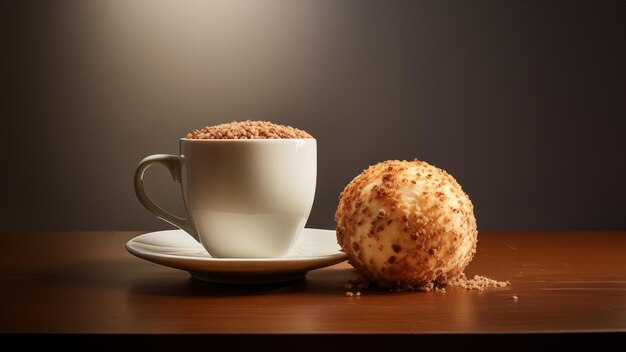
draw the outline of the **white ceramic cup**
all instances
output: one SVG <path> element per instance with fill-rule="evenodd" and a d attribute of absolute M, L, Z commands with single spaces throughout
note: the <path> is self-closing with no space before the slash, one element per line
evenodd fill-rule
<path fill-rule="evenodd" d="M 306 223 L 314 200 L 317 168 L 317 151 L 315 139 L 289 139 L 211 140 L 180 139 L 180 155 L 159 154 L 146 157 L 139 164 L 135 172 L 134 183 L 136 193 L 141 204 L 158 217 L 182 229 L 198 239 L 211 256 L 225 258 L 257 258 L 280 257 L 286 255 L 296 242 Z M 174 180 L 180 184 L 188 217 L 182 218 L 165 211 L 151 200 L 144 190 L 143 180 L 146 169 L 155 164 L 160 164 L 168 168 Z"/>

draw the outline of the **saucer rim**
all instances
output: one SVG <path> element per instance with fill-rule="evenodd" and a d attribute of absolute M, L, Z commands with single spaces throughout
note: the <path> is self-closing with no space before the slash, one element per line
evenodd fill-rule
<path fill-rule="evenodd" d="M 146 256 L 161 258 L 167 258 L 190 261 L 203 262 L 238 263 L 245 263 L 249 264 L 258 263 L 266 263 L 304 262 L 314 260 L 338 260 L 340 259 L 347 260 L 347 255 L 339 249 L 336 253 L 323 255 L 300 257 L 285 257 L 263 258 L 227 258 L 205 257 L 189 256 L 173 254 L 158 253 L 151 251 L 146 251 L 133 247 L 131 243 L 142 237 L 163 232 L 186 232 L 178 228 L 169 230 L 151 231 L 134 237 L 127 241 L 125 247 L 128 252 L 142 259 Z M 305 230 L 334 231 L 329 229 L 311 228 L 305 228 Z M 194 238 L 203 250 L 205 248 Z"/>
<path fill-rule="evenodd" d="M 188 272 L 193 278 L 203 281 L 220 284 L 250 285 L 261 284 L 271 284 L 279 282 L 286 282 L 305 277 L 308 272 L 342 263 L 347 260 L 347 255 L 337 248 L 335 253 L 317 256 L 268 258 L 229 258 L 195 257 L 173 254 L 160 253 L 133 248 L 132 242 L 142 236 L 157 233 L 163 231 L 155 231 L 136 236 L 126 243 L 126 248 L 129 253 L 141 259 L 161 266 Z M 328 236 L 332 235 L 333 230 L 304 228 L 326 232 Z M 201 244 L 194 239 L 200 249 L 204 250 Z M 179 229 L 165 231 L 173 232 L 183 231 Z"/>

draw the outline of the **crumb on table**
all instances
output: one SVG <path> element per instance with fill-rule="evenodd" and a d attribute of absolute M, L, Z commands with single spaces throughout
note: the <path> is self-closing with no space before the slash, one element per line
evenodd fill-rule
<path fill-rule="evenodd" d="M 209 126 L 189 132 L 186 136 L 187 139 L 296 139 L 313 138 L 309 133 L 290 126 L 276 124 L 265 121 L 252 121 L 248 120 L 241 122 L 235 121 L 228 123 L 213 126 Z"/>

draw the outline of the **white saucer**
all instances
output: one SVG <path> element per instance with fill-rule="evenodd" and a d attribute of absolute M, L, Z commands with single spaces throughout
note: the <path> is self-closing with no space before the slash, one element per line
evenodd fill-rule
<path fill-rule="evenodd" d="M 270 283 L 290 281 L 304 277 L 309 271 L 336 264 L 344 261 L 348 258 L 340 250 L 334 230 L 311 229 L 305 228 L 295 248 L 287 256 L 279 258 L 246 259 L 230 258 L 212 258 L 199 242 L 182 230 L 172 230 L 147 233 L 134 238 L 127 242 L 126 249 L 132 254 L 140 258 L 162 265 L 190 272 L 192 276 L 200 280 L 218 283 L 239 284 L 249 284 Z"/>

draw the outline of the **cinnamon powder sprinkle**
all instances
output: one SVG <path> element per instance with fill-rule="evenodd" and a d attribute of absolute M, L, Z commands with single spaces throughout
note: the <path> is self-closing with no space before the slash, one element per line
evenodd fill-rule
<path fill-rule="evenodd" d="M 313 138 L 310 134 L 302 130 L 289 126 L 282 125 L 264 121 L 252 121 L 249 120 L 241 122 L 235 121 L 228 123 L 213 126 L 209 126 L 189 132 L 186 136 L 187 139 L 302 139 Z"/>

